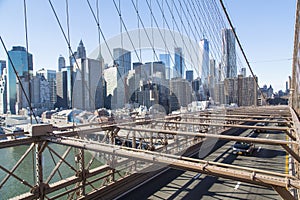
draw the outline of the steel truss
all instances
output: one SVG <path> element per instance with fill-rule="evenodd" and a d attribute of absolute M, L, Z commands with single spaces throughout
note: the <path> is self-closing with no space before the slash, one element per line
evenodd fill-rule
<path fill-rule="evenodd" d="M 227 110 L 225 116 L 223 111 L 215 111 L 191 113 L 169 116 L 159 119 L 142 119 L 115 124 L 93 124 L 54 128 L 53 132 L 40 136 L 28 137 L 26 133 L 6 133 L 12 139 L 0 141 L 0 148 L 7 148 L 26 144 L 30 145 L 21 157 L 10 170 L 0 165 L 0 169 L 7 174 L 0 184 L 1 189 L 9 178 L 13 178 L 22 184 L 28 186 L 28 192 L 17 197 L 19 199 L 47 199 L 65 197 L 69 199 L 80 198 L 87 198 L 91 195 L 98 194 L 115 185 L 121 184 L 123 180 L 133 177 L 138 179 L 134 173 L 149 169 L 153 170 L 153 166 L 160 165 L 232 179 L 272 188 L 284 199 L 291 199 L 295 198 L 289 191 L 293 189 L 297 191 L 300 187 L 299 172 L 299 121 L 294 112 L 287 107 L 264 107 L 260 108 L 241 108 Z M 222 140 L 241 141 L 272 145 L 279 145 L 291 156 L 295 170 L 290 174 L 282 174 L 269 171 L 195 159 L 180 155 L 189 148 L 200 144 L 207 138 L 217 138 Z M 232 129 L 254 129 L 280 131 L 285 132 L 290 140 L 276 140 L 224 135 L 223 132 Z M 35 180 L 33 184 L 14 173 L 31 152 L 35 153 L 34 172 Z M 42 160 L 46 150 L 50 153 L 51 159 L 47 162 L 54 162 L 49 174 L 45 174 Z M 277 123 L 282 122 L 284 118 L 285 127 L 269 126 L 264 127 L 252 125 L 259 122 Z M 63 153 L 59 153 L 50 143 L 68 146 Z M 64 164 L 73 175 L 67 177 L 61 170 Z M 70 162 L 69 158 L 74 150 L 75 162 Z M 87 157 L 87 151 L 97 152 L 90 157 Z M 55 175 L 60 180 L 54 180 Z M 17 137 L 21 135 L 26 136 L 22 138 Z M 131 147 L 126 147 L 129 143 Z"/>

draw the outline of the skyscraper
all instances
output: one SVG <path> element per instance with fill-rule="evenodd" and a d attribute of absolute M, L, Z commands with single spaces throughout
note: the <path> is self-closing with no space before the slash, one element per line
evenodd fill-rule
<path fill-rule="evenodd" d="M 222 79 L 227 78 L 233 78 L 237 77 L 237 70 L 236 57 L 235 38 L 234 34 L 232 29 L 222 29 L 222 67 L 224 71 L 225 75 L 226 76 Z"/>
<path fill-rule="evenodd" d="M 51 70 L 42 68 L 42 69 L 39 70 L 35 73 L 38 75 L 42 76 L 48 81 L 50 89 L 50 101 L 52 104 L 53 105 L 55 104 L 57 99 L 56 96 L 56 72 L 55 70 Z M 63 68 L 62 68 L 63 70 L 65 69 Z"/>
<path fill-rule="evenodd" d="M 193 70 L 187 70 L 186 73 L 186 80 L 188 80 L 190 82 L 194 81 L 193 80 Z"/>
<path fill-rule="evenodd" d="M 72 106 L 79 109 L 91 111 L 104 106 L 103 92 L 103 88 L 102 73 L 103 62 L 93 59 L 87 58 L 85 59 L 77 59 L 78 69 L 76 66 L 76 75 L 74 79 L 74 88 L 72 96 Z"/>
<path fill-rule="evenodd" d="M 187 80 L 180 78 L 175 78 L 170 81 L 170 91 L 175 94 L 176 99 L 172 99 L 172 96 L 170 100 L 171 108 L 172 110 L 176 110 L 180 108 L 182 105 L 182 107 L 186 107 L 188 104 L 192 102 L 192 89 L 189 82 Z"/>
<path fill-rule="evenodd" d="M 171 71 L 170 58 L 170 54 L 159 54 L 159 58 L 161 62 L 162 60 L 163 64 L 164 62 L 165 68 L 166 79 L 171 79 Z"/>
<path fill-rule="evenodd" d="M 0 77 L 0 114 L 4 114 L 7 113 L 7 69 L 5 68 L 3 69 L 3 73 Z"/>
<path fill-rule="evenodd" d="M 114 50 L 113 48 L 114 65 L 117 66 L 117 72 L 118 70 L 117 79 L 117 101 L 116 105 L 118 109 L 119 108 L 124 107 L 126 98 L 125 97 L 125 81 L 126 83 L 125 79 L 128 73 L 131 68 L 131 52 L 121 48 L 115 48 Z"/>
<path fill-rule="evenodd" d="M 63 70 L 56 73 L 56 89 L 57 99 L 55 107 L 60 108 L 64 108 L 64 109 L 68 108 L 67 102 L 68 104 L 67 97 L 67 71 L 68 70 L 64 69 Z"/>
<path fill-rule="evenodd" d="M 81 58 L 82 59 L 86 59 L 86 51 L 82 40 L 81 40 L 77 49 L 76 58 L 77 59 Z"/>
<path fill-rule="evenodd" d="M 33 69 L 32 54 L 28 53 L 28 58 L 27 56 L 27 52 L 25 48 L 20 46 L 14 46 L 11 51 L 8 51 L 8 55 L 10 59 L 8 59 L 8 65 L 7 86 L 7 111 L 13 114 L 16 114 L 16 110 L 15 107 L 17 100 L 17 87 L 16 89 L 17 80 L 16 75 L 13 68 L 14 65 L 15 69 L 19 76 L 27 76 L 31 73 Z M 27 93 L 28 95 L 28 90 Z"/>
<path fill-rule="evenodd" d="M 174 58 L 175 56 L 175 64 L 173 73 L 173 77 L 178 77 L 183 78 L 184 72 L 184 60 L 183 55 L 182 48 L 178 47 L 174 49 L 175 53 Z"/>
<path fill-rule="evenodd" d="M 36 109 L 37 113 L 39 108 L 43 108 L 44 109 L 46 108 L 51 109 L 53 108 L 51 104 L 50 103 L 50 88 L 49 83 L 45 78 L 44 76 L 38 75 L 37 76 L 33 76 L 29 81 L 26 77 L 20 77 L 22 84 L 22 85 L 25 90 L 25 91 L 29 91 L 29 86 L 30 84 L 31 96 L 31 106 Z M 25 96 L 24 93 L 21 88 L 20 84 L 19 83 L 21 82 L 17 82 L 17 94 L 16 111 L 20 111 L 22 109 L 28 109 L 29 105 L 30 105 Z"/>
<path fill-rule="evenodd" d="M 207 39 L 203 39 L 199 42 L 200 48 L 200 54 L 199 59 L 200 63 L 200 67 L 199 71 L 201 71 L 201 77 L 202 83 L 207 85 L 209 73 L 209 44 Z"/>
<path fill-rule="evenodd" d="M 65 69 L 65 59 L 61 54 L 58 59 L 58 71 L 61 71 L 64 67 Z"/>
<path fill-rule="evenodd" d="M 119 72 L 121 75 L 122 76 L 128 73 L 131 68 L 131 52 L 121 48 L 116 48 L 114 49 L 113 50 L 114 64 L 118 66 Z"/>
<path fill-rule="evenodd" d="M 0 75 L 4 74 L 3 73 L 3 71 L 6 67 L 6 61 L 4 60 L 0 60 Z"/>
<path fill-rule="evenodd" d="M 209 97 L 211 97 L 214 101 L 215 99 L 215 89 L 217 81 L 217 77 L 216 62 L 214 59 L 210 59 L 210 66 L 208 81 L 208 87 Z"/>
<path fill-rule="evenodd" d="M 142 65 L 144 64 L 140 62 L 134 62 L 133 64 L 132 62 L 133 70 L 141 66 Z"/>
<path fill-rule="evenodd" d="M 210 59 L 209 66 L 210 70 L 209 71 L 209 75 L 213 77 L 216 77 L 217 73 L 216 72 L 216 60 L 212 59 Z"/>
<path fill-rule="evenodd" d="M 242 67 L 244 68 L 241 68 L 240 74 L 244 77 L 246 77 L 246 68 Z"/>

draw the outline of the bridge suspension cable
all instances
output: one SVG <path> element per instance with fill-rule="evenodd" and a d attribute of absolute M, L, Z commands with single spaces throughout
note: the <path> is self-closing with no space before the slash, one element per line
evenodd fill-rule
<path fill-rule="evenodd" d="M 250 71 L 255 81 L 256 86 L 260 92 L 262 97 L 265 101 L 266 99 L 262 91 L 259 86 L 257 78 L 255 78 L 255 75 L 251 67 L 247 57 L 244 50 L 238 37 L 231 20 L 228 13 L 222 0 L 220 0 L 221 5 L 228 21 L 232 30 L 237 41 L 239 47 L 245 60 Z"/>

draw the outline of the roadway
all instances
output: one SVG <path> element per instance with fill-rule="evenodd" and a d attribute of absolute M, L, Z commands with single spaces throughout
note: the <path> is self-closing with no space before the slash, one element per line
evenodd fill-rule
<path fill-rule="evenodd" d="M 122 196 L 118 199 L 223 199 L 277 199 L 281 199 L 279 195 L 272 189 L 241 182 L 191 172 L 187 172 L 173 169 L 168 169 L 163 173 L 139 187 Z M 232 146 L 234 142 L 218 141 L 214 147 L 208 155 L 203 154 L 202 158 L 206 160 L 219 162 L 241 166 L 250 167 L 276 172 L 283 173 L 287 172 L 287 157 L 285 151 L 279 146 L 274 146 L 257 144 L 253 156 L 236 155 L 232 154 Z M 268 131 L 265 133 L 255 133 L 249 129 L 240 134 L 240 136 L 248 136 L 260 138 L 265 138 L 285 140 L 286 138 L 284 133 L 277 131 Z M 205 142 L 208 147 L 210 142 Z M 216 143 L 211 140 L 212 145 Z M 200 152 L 201 156 L 203 152 Z"/>

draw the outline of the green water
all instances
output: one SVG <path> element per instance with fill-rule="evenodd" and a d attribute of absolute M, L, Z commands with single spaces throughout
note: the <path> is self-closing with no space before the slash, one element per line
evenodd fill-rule
<path fill-rule="evenodd" d="M 9 170 L 13 167 L 30 146 L 28 145 L 22 145 L 22 146 L 0 149 L 0 165 L 4 167 Z M 8 180 L 3 186 L 0 190 L 0 199 L 6 199 L 17 196 L 23 193 L 29 192 L 30 188 L 23 184 L 15 178 L 11 176 Z M 29 183 L 30 185 L 34 185 L 35 174 L 34 167 L 33 153 L 32 150 L 29 154 L 17 169 L 17 170 L 13 173 Z M 51 172 L 55 165 L 51 156 L 48 149 L 46 148 L 43 153 L 43 160 L 42 158 L 44 182 L 46 180 Z M 75 173 L 69 166 L 63 163 L 59 169 L 63 178 L 69 177 L 74 175 Z M 74 157 L 76 152 L 73 148 L 69 153 L 66 159 L 76 170 L 77 168 Z M 49 146 L 53 149 L 61 156 L 63 155 L 67 148 L 68 147 L 52 144 Z M 85 152 L 85 159 L 86 163 L 90 161 L 92 154 L 89 152 Z M 51 179 L 50 184 L 59 180 L 61 180 L 59 175 L 57 172 L 54 177 Z M 0 170 L 0 182 L 2 182 L 3 178 L 8 174 L 3 171 L 4 170 Z M 92 167 L 101 165 L 100 161 L 94 160 Z M 54 159 L 56 163 L 60 160 L 56 155 L 52 153 Z M 60 198 L 65 199 L 66 197 Z"/>

